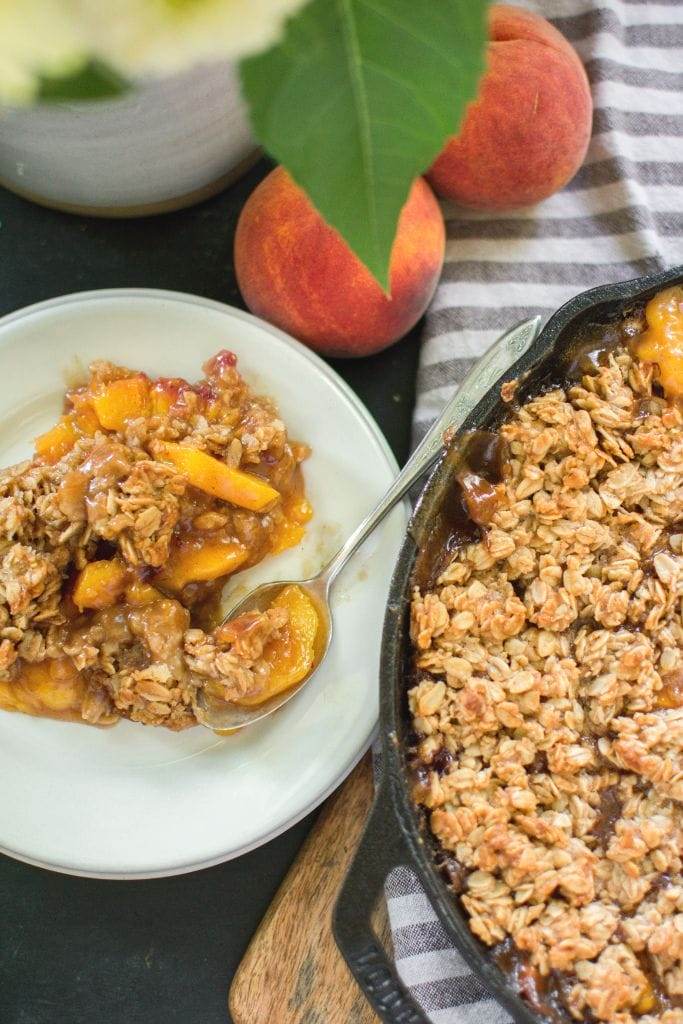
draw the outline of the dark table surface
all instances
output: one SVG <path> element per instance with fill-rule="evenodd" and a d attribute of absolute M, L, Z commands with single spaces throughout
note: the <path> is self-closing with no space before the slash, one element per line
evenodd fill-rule
<path fill-rule="evenodd" d="M 174 878 L 132 882 L 99 881 L 59 875 L 0 856 L 0 1024 L 226 1024 L 228 986 L 244 951 L 279 884 L 316 818 L 315 811 L 279 838 L 241 858 L 210 869 Z M 53 296 L 89 289 L 123 286 L 159 287 L 193 293 L 243 307 L 231 263 L 235 224 L 245 199 L 268 169 L 264 161 L 223 194 L 193 209 L 150 219 L 112 221 L 75 217 L 34 206 L 0 189 L 0 315 Z M 376 419 L 400 462 L 407 453 L 420 328 L 386 352 L 358 361 L 332 360 L 332 365 L 359 395 Z"/>

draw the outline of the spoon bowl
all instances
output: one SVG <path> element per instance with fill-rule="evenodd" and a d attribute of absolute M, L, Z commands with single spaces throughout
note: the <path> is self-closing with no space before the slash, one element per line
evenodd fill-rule
<path fill-rule="evenodd" d="M 463 382 L 461 386 L 469 398 L 465 399 L 457 392 L 452 396 L 378 504 L 360 524 L 330 561 L 316 576 L 302 581 L 286 581 L 262 584 L 249 594 L 225 615 L 224 623 L 242 613 L 253 610 L 261 611 L 268 607 L 285 586 L 292 585 L 302 588 L 314 600 L 318 613 L 320 639 L 312 669 L 299 682 L 259 704 L 245 705 L 217 700 L 199 689 L 194 709 L 197 720 L 203 725 L 215 731 L 239 729 L 263 719 L 285 704 L 308 683 L 327 654 L 332 636 L 332 619 L 329 601 L 330 589 L 340 571 L 389 512 L 436 461 L 448 446 L 453 430 L 458 428 L 481 397 L 476 387 L 465 387 L 471 377 L 485 385 L 488 379 L 486 371 L 491 368 L 491 383 L 499 377 L 497 361 L 502 348 L 518 357 L 531 346 L 540 329 L 541 317 L 537 316 L 514 326 L 496 341 Z"/>
<path fill-rule="evenodd" d="M 228 611 L 222 622 L 227 622 L 246 612 L 266 610 L 286 587 L 295 586 L 303 590 L 312 600 L 318 614 L 318 628 L 316 636 L 314 662 L 310 670 L 299 682 L 256 705 L 243 705 L 221 701 L 202 690 L 198 692 L 194 710 L 197 720 L 203 725 L 215 731 L 234 730 L 253 724 L 286 704 L 313 676 L 324 659 L 330 646 L 333 624 L 329 603 L 330 580 L 323 572 L 314 577 L 301 581 L 281 581 L 262 584 L 248 594 Z"/>

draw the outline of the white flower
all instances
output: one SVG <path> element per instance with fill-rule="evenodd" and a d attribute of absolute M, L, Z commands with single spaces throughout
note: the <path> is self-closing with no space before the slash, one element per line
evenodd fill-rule
<path fill-rule="evenodd" d="M 83 62 L 83 40 L 64 10 L 66 4 L 61 0 L 0 0 L 0 103 L 21 103 L 30 101 L 34 96 L 39 74 L 60 76 L 77 70 Z"/>
<path fill-rule="evenodd" d="M 114 0 L 72 0 L 71 4 L 64 3 L 78 10 L 78 19 L 83 26 L 90 50 L 122 72 L 131 74 L 164 73 L 182 69 L 196 62 L 225 58 L 235 58 L 263 49 L 277 39 L 285 18 L 301 6 L 305 0 Z"/>
<path fill-rule="evenodd" d="M 202 62 L 238 58 L 265 48 L 277 40 L 286 18 L 304 4 L 307 0 L 0 0 L 0 103 L 26 103 L 35 97 L 41 73 L 56 76 L 74 72 L 89 59 L 97 58 L 128 78 L 172 73 Z"/>

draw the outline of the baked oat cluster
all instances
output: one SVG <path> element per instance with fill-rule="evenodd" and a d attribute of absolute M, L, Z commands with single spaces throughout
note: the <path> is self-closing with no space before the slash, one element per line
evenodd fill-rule
<path fill-rule="evenodd" d="M 235 356 L 223 351 L 205 366 L 206 377 L 196 386 L 178 379 L 152 379 L 105 362 L 93 364 L 87 384 L 68 393 L 63 417 L 54 429 L 37 439 L 34 459 L 3 471 L 0 477 L 0 708 L 109 725 L 122 716 L 141 723 L 179 729 L 194 724 L 197 689 L 209 685 L 214 696 L 230 701 L 258 695 L 269 671 L 268 646 L 285 632 L 290 614 L 284 605 L 244 616 L 225 626 L 213 629 L 218 596 L 228 575 L 300 540 L 311 510 L 304 497 L 300 465 L 307 447 L 290 442 L 273 402 L 253 395 L 235 367 Z"/>
<path fill-rule="evenodd" d="M 498 485 L 495 509 L 477 539 L 461 545 L 432 587 L 414 591 L 411 632 L 417 652 L 418 683 L 408 695 L 415 728 L 416 800 L 427 809 L 431 830 L 462 873 L 461 898 L 474 933 L 487 945 L 501 949 L 511 942 L 534 979 L 532 1003 L 543 1009 L 543 992 L 560 992 L 562 1005 L 577 1020 L 679 1024 L 683 1021 L 683 631 L 683 416 L 680 405 L 663 398 L 654 364 L 638 361 L 622 343 L 578 383 L 542 394 L 515 410 L 500 429 L 509 452 L 507 475 Z"/>

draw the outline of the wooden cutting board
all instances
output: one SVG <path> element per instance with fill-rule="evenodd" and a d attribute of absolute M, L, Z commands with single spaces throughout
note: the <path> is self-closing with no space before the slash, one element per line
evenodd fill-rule
<path fill-rule="evenodd" d="M 340 885 L 356 849 L 373 797 L 372 770 L 369 753 L 362 760 L 346 782 L 328 802 L 282 884 L 249 946 L 233 980 L 229 996 L 229 1009 L 235 1024 L 377 1024 L 378 1019 L 360 992 L 337 949 L 331 930 L 331 914 Z M 380 900 L 373 924 L 386 946 L 390 941 L 384 901 Z"/>

